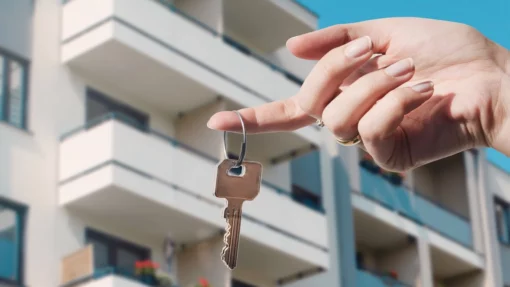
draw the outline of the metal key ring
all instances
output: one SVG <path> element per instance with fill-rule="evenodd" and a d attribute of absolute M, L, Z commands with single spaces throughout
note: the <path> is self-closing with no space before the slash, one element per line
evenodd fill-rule
<path fill-rule="evenodd" d="M 241 151 L 239 156 L 234 167 L 240 167 L 243 163 L 246 151 L 247 139 L 246 131 L 243 119 L 239 111 L 234 111 L 238 116 L 240 120 L 242 128 L 243 138 L 243 140 L 241 146 Z M 228 138 L 227 136 L 228 132 L 224 130 L 224 150 L 225 158 L 229 159 L 228 152 Z"/>

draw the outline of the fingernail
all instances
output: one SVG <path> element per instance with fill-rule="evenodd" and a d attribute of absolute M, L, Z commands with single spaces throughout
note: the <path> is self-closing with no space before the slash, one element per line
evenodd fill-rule
<path fill-rule="evenodd" d="M 352 58 L 356 58 L 366 54 L 371 51 L 372 47 L 372 42 L 370 38 L 371 37 L 366 36 L 355 40 L 348 44 L 348 45 L 345 51 L 346 56 Z"/>
<path fill-rule="evenodd" d="M 413 90 L 422 94 L 427 94 L 431 91 L 432 91 L 434 86 L 433 82 L 429 81 L 427 82 L 425 82 L 417 84 L 413 86 L 412 87 Z"/>
<path fill-rule="evenodd" d="M 397 77 L 405 75 L 411 72 L 414 68 L 414 64 L 412 59 L 408 57 L 408 59 L 401 60 L 391 65 L 385 69 L 385 72 L 389 75 L 395 77 Z"/>

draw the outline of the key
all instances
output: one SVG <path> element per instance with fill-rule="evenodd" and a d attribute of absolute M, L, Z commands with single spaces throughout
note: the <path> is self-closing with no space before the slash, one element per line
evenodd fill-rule
<path fill-rule="evenodd" d="M 251 201 L 259 194 L 262 170 L 262 165 L 257 162 L 243 161 L 242 166 L 243 168 L 241 174 L 237 175 L 232 168 L 235 167 L 236 160 L 226 159 L 218 164 L 216 185 L 215 194 L 216 197 L 226 199 L 227 205 L 224 211 L 224 217 L 226 220 L 226 231 L 224 237 L 224 248 L 222 249 L 221 256 L 222 261 L 232 270 L 236 267 L 237 263 L 238 248 L 242 214 L 242 206 L 244 201 Z"/>

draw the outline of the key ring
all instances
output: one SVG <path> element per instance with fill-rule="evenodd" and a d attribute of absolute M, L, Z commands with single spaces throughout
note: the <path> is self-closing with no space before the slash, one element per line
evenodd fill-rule
<path fill-rule="evenodd" d="M 234 111 L 238 116 L 240 120 L 242 128 L 243 138 L 243 140 L 241 146 L 241 151 L 239 156 L 234 167 L 236 168 L 241 166 L 244 160 L 245 155 L 246 151 L 247 139 L 246 131 L 243 119 L 239 111 Z M 224 130 L 224 150 L 225 158 L 230 159 L 228 155 L 228 135 L 227 137 L 228 132 Z"/>

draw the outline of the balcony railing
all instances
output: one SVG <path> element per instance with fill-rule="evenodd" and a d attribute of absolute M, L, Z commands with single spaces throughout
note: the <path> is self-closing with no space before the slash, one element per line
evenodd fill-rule
<path fill-rule="evenodd" d="M 356 276 L 356 287 L 368 287 L 366 286 L 374 287 L 385 287 L 389 286 L 396 287 L 412 287 L 409 285 L 387 276 L 378 275 L 374 273 L 364 270 L 358 270 Z"/>
<path fill-rule="evenodd" d="M 393 210 L 404 216 L 437 232 L 469 248 L 473 247 L 472 236 L 472 230 L 468 219 L 418 194 L 409 192 L 404 186 L 397 186 L 392 184 L 379 175 L 375 174 L 362 167 L 360 168 L 361 178 L 361 192 L 364 196 L 381 204 L 391 210 Z"/>
<path fill-rule="evenodd" d="M 158 285 L 147 282 L 141 278 L 137 276 L 130 270 L 124 268 L 118 267 L 105 267 L 103 268 L 99 268 L 94 270 L 93 274 L 79 278 L 70 282 L 61 285 L 61 287 L 74 287 L 79 286 L 88 282 L 98 280 L 105 277 L 110 276 L 116 276 L 136 282 L 140 284 L 140 286 L 149 286 L 154 287 Z M 180 287 L 174 284 L 167 287 Z"/>
<path fill-rule="evenodd" d="M 141 131 L 162 139 L 173 145 L 188 151 L 202 158 L 215 163 L 221 159 L 209 155 L 186 144 L 180 142 L 176 139 L 152 129 L 133 120 L 129 117 L 121 113 L 107 113 L 107 114 L 91 120 L 86 123 L 85 126 L 74 129 L 61 136 L 61 141 L 81 131 L 86 130 L 105 122 L 109 120 L 117 120 Z M 293 199 L 291 191 L 283 189 L 265 180 L 262 180 L 262 184 L 278 193 L 288 197 L 292 200 L 317 212 L 324 213 L 324 209 L 320 206 L 313 204 L 303 204 L 300 202 Z"/>

